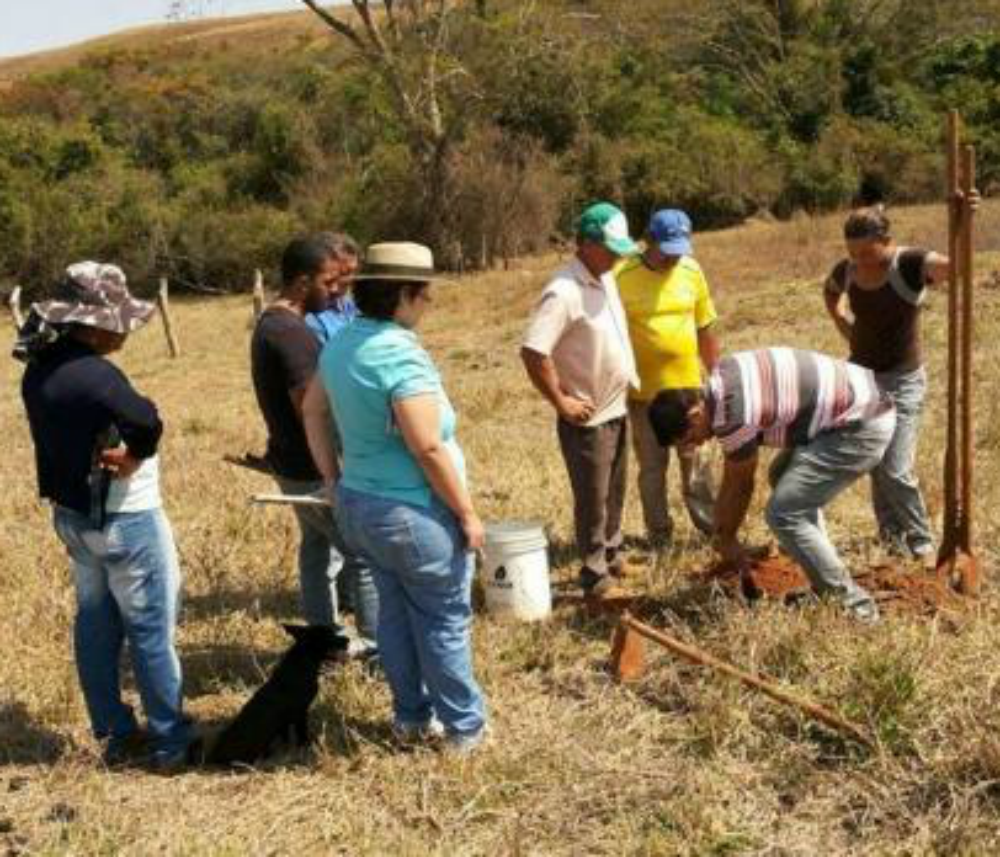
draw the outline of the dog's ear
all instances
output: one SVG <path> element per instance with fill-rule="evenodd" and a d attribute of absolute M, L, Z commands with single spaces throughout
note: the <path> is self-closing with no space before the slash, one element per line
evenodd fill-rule
<path fill-rule="evenodd" d="M 301 641 L 307 638 L 309 629 L 309 626 L 299 625 L 283 624 L 282 627 L 295 641 Z"/>

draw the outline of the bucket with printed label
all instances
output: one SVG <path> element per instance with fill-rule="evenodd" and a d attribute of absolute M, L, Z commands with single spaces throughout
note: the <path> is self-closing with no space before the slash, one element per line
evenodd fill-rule
<path fill-rule="evenodd" d="M 485 545 L 482 581 L 487 611 L 494 616 L 529 621 L 545 619 L 551 614 L 552 603 L 549 573 L 548 544 L 543 525 L 537 522 L 508 521 L 487 524 L 485 528 Z"/>

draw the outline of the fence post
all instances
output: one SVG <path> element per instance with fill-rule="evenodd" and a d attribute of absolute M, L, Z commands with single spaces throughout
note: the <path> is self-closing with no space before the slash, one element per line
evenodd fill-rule
<path fill-rule="evenodd" d="M 159 291 L 157 297 L 157 302 L 160 312 L 171 358 L 177 358 L 180 352 L 169 307 L 169 289 L 167 277 L 161 277 L 159 283 Z"/>
<path fill-rule="evenodd" d="M 259 268 L 255 272 L 252 297 L 253 305 L 253 317 L 254 323 L 258 319 L 263 312 L 265 303 L 265 292 L 264 288 L 263 275 Z"/>
<path fill-rule="evenodd" d="M 20 301 L 22 290 L 21 286 L 17 284 L 12 291 L 8 302 L 14 323 L 18 331 L 24 324 L 24 318 L 22 313 Z"/>

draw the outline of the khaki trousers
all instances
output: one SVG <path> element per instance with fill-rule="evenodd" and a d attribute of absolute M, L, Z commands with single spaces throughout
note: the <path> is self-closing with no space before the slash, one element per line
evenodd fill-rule
<path fill-rule="evenodd" d="M 649 403 L 631 400 L 628 405 L 634 450 L 638 463 L 638 484 L 644 520 L 648 536 L 653 539 L 669 540 L 673 532 L 673 524 L 667 502 L 667 476 L 671 450 L 660 446 L 648 417 Z M 700 454 L 698 449 L 684 450 L 674 447 L 680 463 L 682 495 L 691 522 L 703 534 L 712 535 L 714 521 L 714 493 L 710 469 L 706 457 Z"/>
<path fill-rule="evenodd" d="M 621 527 L 627 480 L 627 421 L 623 416 L 594 427 L 577 426 L 560 419 L 557 426 L 560 445 L 570 480 L 574 501 L 575 538 L 583 569 L 602 577 L 619 563 L 618 553 L 622 543 Z"/>

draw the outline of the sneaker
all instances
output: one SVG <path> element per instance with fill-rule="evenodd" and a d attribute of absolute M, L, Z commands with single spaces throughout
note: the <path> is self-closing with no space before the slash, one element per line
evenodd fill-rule
<path fill-rule="evenodd" d="M 610 573 L 604 574 L 599 574 L 588 568 L 583 568 L 580 572 L 578 578 L 578 584 L 583 591 L 584 595 L 588 597 L 602 598 L 607 597 L 607 593 L 617 588 L 614 577 Z"/>
<path fill-rule="evenodd" d="M 174 751 L 158 751 L 151 757 L 151 768 L 157 773 L 169 776 L 180 773 L 202 762 L 205 755 L 204 739 L 200 736 L 194 738 L 187 746 L 182 749 Z"/>
<path fill-rule="evenodd" d="M 474 733 L 452 733 L 445 735 L 441 748 L 448 754 L 463 755 L 470 754 L 483 747 L 490 737 L 492 733 L 490 726 L 486 724 Z"/>
<path fill-rule="evenodd" d="M 445 731 L 443 726 L 436 718 L 432 719 L 422 724 L 394 723 L 392 727 L 393 736 L 400 743 L 406 745 L 435 743 L 445 737 Z"/>
<path fill-rule="evenodd" d="M 122 737 L 113 737 L 108 740 L 102 754 L 102 759 L 105 765 L 111 768 L 123 767 L 132 764 L 138 764 L 148 760 L 152 756 L 151 737 L 145 729 L 138 729 Z"/>
<path fill-rule="evenodd" d="M 880 620 L 880 612 L 877 605 L 874 601 L 869 599 L 845 606 L 847 613 L 854 619 L 863 624 L 872 625 L 877 624 Z"/>
<path fill-rule="evenodd" d="M 623 580 L 644 575 L 649 570 L 648 566 L 637 562 L 633 559 L 619 558 L 613 564 L 609 565 L 608 574 L 612 577 L 618 580 Z"/>
<path fill-rule="evenodd" d="M 347 648 L 347 658 L 350 660 L 367 660 L 377 654 L 377 645 L 372 641 L 362 637 L 352 637 Z"/>

